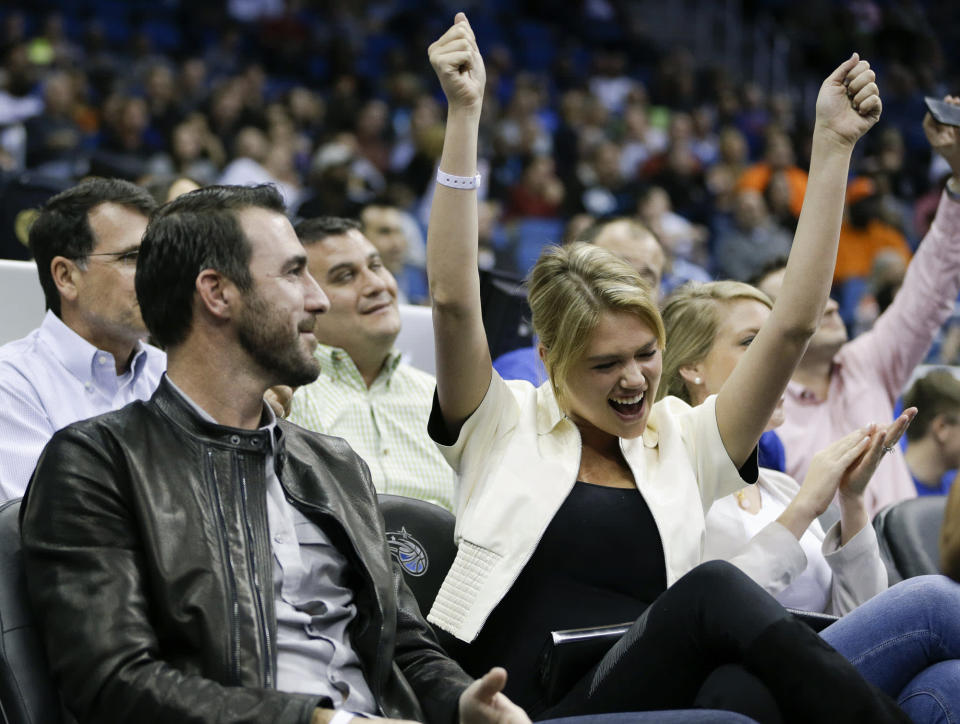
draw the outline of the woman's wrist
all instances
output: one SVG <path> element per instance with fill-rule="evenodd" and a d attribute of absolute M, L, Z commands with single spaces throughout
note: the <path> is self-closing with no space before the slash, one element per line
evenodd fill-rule
<path fill-rule="evenodd" d="M 811 151 L 812 155 L 821 152 L 846 155 L 847 156 L 851 155 L 857 142 L 847 139 L 828 127 L 821 126 L 817 124 L 813 131 Z"/>
<path fill-rule="evenodd" d="M 817 516 L 816 512 L 802 498 L 796 497 L 776 520 L 789 530 L 799 541 L 803 535 Z"/>

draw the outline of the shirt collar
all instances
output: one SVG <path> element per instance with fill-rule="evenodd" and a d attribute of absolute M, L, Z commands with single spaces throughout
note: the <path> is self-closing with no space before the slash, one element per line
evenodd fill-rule
<path fill-rule="evenodd" d="M 199 417 L 207 422 L 218 425 L 222 424 L 216 420 L 205 410 L 194 401 L 170 379 L 169 375 L 165 375 L 166 380 L 170 387 Z M 269 432 L 271 440 L 275 439 L 275 431 L 277 427 L 277 419 L 270 405 L 264 402 L 260 423 L 258 430 Z"/>
<path fill-rule="evenodd" d="M 348 381 L 363 389 L 367 389 L 363 378 L 350 355 L 342 348 L 322 344 L 318 344 L 315 354 L 321 365 L 321 374 L 328 374 L 333 380 Z M 382 384 L 389 384 L 397 367 L 402 360 L 402 355 L 397 349 L 393 349 L 389 353 L 385 362 L 373 385 Z"/>
<path fill-rule="evenodd" d="M 792 380 L 787 383 L 786 391 L 790 396 L 801 402 L 810 404 L 823 402 L 810 388 L 798 382 Z M 841 355 L 839 354 L 832 360 L 830 385 L 832 386 L 842 366 L 842 362 Z"/>
<path fill-rule="evenodd" d="M 40 327 L 39 336 L 51 348 L 56 357 L 76 379 L 85 382 L 97 378 L 97 370 L 101 367 L 106 367 L 115 377 L 116 361 L 111 353 L 99 349 L 85 339 L 64 323 L 56 314 L 48 309 Z M 146 345 L 138 340 L 135 354 L 129 368 L 134 377 L 138 377 L 146 363 Z M 101 364 L 97 360 L 106 355 L 110 362 Z"/>

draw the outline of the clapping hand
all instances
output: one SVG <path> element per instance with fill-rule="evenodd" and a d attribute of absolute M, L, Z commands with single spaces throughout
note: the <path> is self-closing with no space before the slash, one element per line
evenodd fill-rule
<path fill-rule="evenodd" d="M 842 64 L 823 82 L 816 102 L 816 123 L 818 130 L 828 133 L 843 145 L 851 146 L 874 125 L 880 117 L 882 105 L 874 73 L 867 62 L 855 53 Z"/>
<path fill-rule="evenodd" d="M 486 81 L 485 67 L 477 45 L 473 31 L 464 13 L 460 12 L 456 15 L 454 24 L 436 41 L 429 46 L 428 51 L 429 60 L 437 75 L 451 111 L 472 111 L 479 115 Z"/>
<path fill-rule="evenodd" d="M 839 485 L 839 492 L 841 497 L 857 497 L 862 496 L 868 483 L 884 455 L 893 449 L 917 413 L 917 408 L 911 407 L 906 410 L 894 421 L 884 426 L 875 426 L 870 435 L 870 442 L 863 454 L 852 464 L 847 468 Z"/>

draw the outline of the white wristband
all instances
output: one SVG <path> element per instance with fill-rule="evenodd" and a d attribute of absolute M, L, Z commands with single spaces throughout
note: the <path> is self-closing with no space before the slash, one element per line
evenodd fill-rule
<path fill-rule="evenodd" d="M 467 190 L 476 189 L 480 186 L 481 176 L 479 173 L 474 176 L 459 176 L 446 173 L 438 169 L 437 173 L 436 182 L 441 185 L 446 187 Z"/>
<path fill-rule="evenodd" d="M 345 710 L 336 710 L 334 714 L 329 721 L 328 724 L 348 724 L 349 721 L 355 717 L 355 714 Z"/>

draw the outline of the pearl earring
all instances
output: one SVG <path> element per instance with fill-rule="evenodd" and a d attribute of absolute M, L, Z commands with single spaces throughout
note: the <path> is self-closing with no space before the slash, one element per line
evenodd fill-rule
<path fill-rule="evenodd" d="M 694 380 L 694 382 L 696 385 L 700 385 L 702 383 L 702 379 L 700 377 L 696 377 Z"/>

